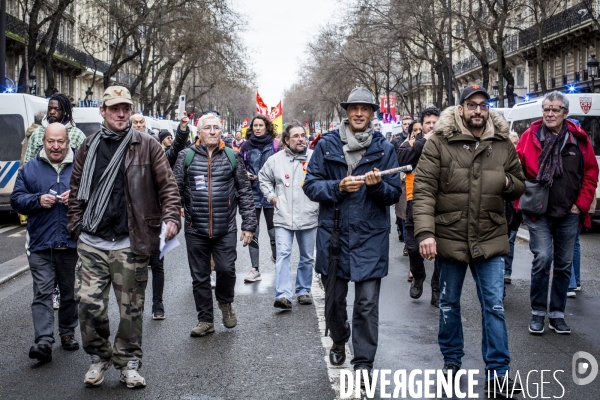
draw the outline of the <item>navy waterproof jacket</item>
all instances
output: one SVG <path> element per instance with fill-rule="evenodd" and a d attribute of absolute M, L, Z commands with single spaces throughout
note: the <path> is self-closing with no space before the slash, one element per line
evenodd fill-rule
<path fill-rule="evenodd" d="M 317 144 L 311 158 L 303 188 L 308 198 L 320 204 L 319 209 L 317 240 L 317 253 L 315 269 L 318 273 L 327 275 L 329 267 L 329 245 L 334 223 L 334 208 L 340 208 L 340 226 L 341 250 L 337 273 L 338 277 L 356 282 L 385 277 L 388 273 L 389 257 L 390 206 L 398 202 L 401 192 L 399 174 L 385 175 L 380 183 L 370 187 L 365 184 L 356 193 L 346 193 L 339 190 L 339 182 L 347 176 L 348 169 L 343 152 L 343 144 L 337 130 L 325 134 Z M 393 146 L 379 133 L 374 133 L 372 142 L 355 169 L 353 175 L 363 175 L 377 167 L 380 171 L 398 167 L 398 162 Z"/>
<path fill-rule="evenodd" d="M 70 189 L 70 181 L 73 163 L 66 165 L 59 174 L 48 161 L 41 158 L 38 154 L 35 158 L 26 163 L 18 175 L 10 198 L 12 208 L 20 213 L 28 216 L 27 228 L 29 235 L 29 251 L 34 252 L 55 248 L 76 248 L 76 243 L 71 237 L 67 228 L 67 207 L 61 202 L 48 209 L 43 208 L 40 204 L 40 197 L 45 194 L 50 194 L 52 190 L 59 195 Z M 76 155 L 74 150 L 73 159 Z"/>

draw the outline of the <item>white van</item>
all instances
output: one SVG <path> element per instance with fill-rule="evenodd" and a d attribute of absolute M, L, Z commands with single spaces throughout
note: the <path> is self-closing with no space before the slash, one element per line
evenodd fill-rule
<path fill-rule="evenodd" d="M 101 129 L 101 125 L 103 121 L 103 118 L 98 107 L 76 107 L 72 109 L 73 113 L 73 118 L 77 128 L 78 128 L 84 133 L 86 137 L 97 132 Z"/>
<path fill-rule="evenodd" d="M 35 114 L 41 111 L 46 112 L 48 107 L 48 101 L 44 98 L 33 96 L 26 94 L 11 94 L 5 93 L 0 95 L 0 207 L 0 211 L 11 211 L 10 198 L 16 179 L 20 162 L 22 144 L 27 128 L 33 124 Z"/>
<path fill-rule="evenodd" d="M 569 101 L 569 111 L 568 118 L 573 119 L 578 121 L 583 129 L 590 137 L 598 163 L 600 164 L 600 94 L 583 93 L 579 94 L 564 94 Z M 542 118 L 542 108 L 543 96 L 528 102 L 519 103 L 515 105 L 509 115 L 508 120 L 511 125 L 511 130 L 516 131 L 520 136 L 528 128 L 533 121 Z M 600 219 L 600 207 L 597 206 L 597 210 L 591 217 L 595 219 Z M 600 205 L 600 186 L 596 188 L 596 195 L 597 201 Z"/>

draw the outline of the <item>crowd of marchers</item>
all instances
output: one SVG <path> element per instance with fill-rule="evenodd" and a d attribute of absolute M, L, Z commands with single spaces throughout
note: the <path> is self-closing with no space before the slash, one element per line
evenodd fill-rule
<path fill-rule="evenodd" d="M 148 133 L 142 114 L 132 114 L 133 103 L 126 87 L 107 87 L 100 110 L 104 121 L 100 131 L 86 138 L 73 124 L 70 101 L 59 93 L 50 98 L 47 115 L 24 144 L 25 164 L 19 174 L 10 202 L 15 210 L 28 216 L 27 252 L 33 281 L 32 313 L 35 339 L 28 356 L 41 362 L 51 362 L 54 342 L 53 289 L 59 288 L 58 329 L 63 350 L 79 350 L 74 331 L 79 324 L 83 349 L 92 360 L 83 382 L 90 387 L 101 385 L 111 364 L 120 371 L 120 380 L 132 389 L 147 384 L 139 372 L 142 365 L 142 329 L 148 270 L 152 272 L 152 319 L 164 321 L 164 258 L 160 257 L 159 234 L 169 240 L 177 235 L 183 226 L 197 317 L 190 336 L 201 337 L 215 332 L 212 288 L 226 329 L 238 325 L 234 305 L 238 240 L 248 247 L 252 267 L 243 280 L 258 285 L 261 279 L 258 237 L 260 217 L 264 216 L 276 273 L 274 308 L 292 311 L 294 296 L 299 305 L 312 305 L 313 269 L 319 276 L 325 291 L 326 329 L 333 342 L 329 355 L 331 365 L 346 363 L 346 343 L 352 338 L 352 368 L 369 378 L 378 346 L 380 280 L 388 274 L 391 210 L 394 205 L 398 235 L 410 264 L 410 298 L 420 299 L 426 277 L 424 260 L 434 260 L 431 304 L 440 308 L 438 341 L 443 360 L 440 366 L 450 379 L 459 371 L 464 357 L 460 298 L 467 269 L 473 275 L 482 311 L 482 355 L 486 370 L 494 372 L 486 388 L 500 392 L 507 381 L 515 394 L 522 388 L 509 377 L 511 359 L 503 303 L 506 284 L 510 284 L 515 235 L 522 222 L 529 228 L 532 258 L 529 333 L 541 335 L 547 326 L 560 335 L 572 332 L 564 317 L 568 292 L 581 288 L 579 273 L 573 269 L 574 249 L 581 227 L 589 227 L 599 170 L 588 135 L 568 117 L 569 101 L 559 92 L 548 93 L 543 100 L 543 115 L 520 137 L 510 133 L 506 120 L 489 108 L 490 95 L 475 83 L 462 90 L 459 104 L 442 110 L 426 107 L 416 119 L 404 118 L 402 132 L 390 142 L 383 137 L 374 116 L 379 107 L 369 89 L 355 88 L 340 106 L 347 112 L 338 129 L 319 136 L 309 143 L 302 125 L 292 120 L 278 138 L 270 119 L 257 114 L 250 123 L 246 137 L 222 137 L 221 116 L 212 110 L 199 117 L 196 137 L 191 138 L 188 118 L 183 115 L 176 132 Z M 110 340 L 108 309 L 110 287 L 114 289 L 120 320 L 113 344 Z M 292 277 L 291 255 L 295 236 L 300 255 L 294 283 Z M 348 283 L 355 284 L 351 325 L 347 313 Z M 410 166 L 408 173 L 397 173 L 399 166 Z"/>

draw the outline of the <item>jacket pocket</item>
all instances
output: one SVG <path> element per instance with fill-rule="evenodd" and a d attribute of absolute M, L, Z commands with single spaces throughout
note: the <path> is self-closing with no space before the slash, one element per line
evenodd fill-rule
<path fill-rule="evenodd" d="M 162 215 L 158 216 L 150 216 L 145 218 L 146 223 L 148 227 L 153 228 L 159 228 L 161 227 L 161 223 Z"/>
<path fill-rule="evenodd" d="M 462 211 L 454 211 L 456 212 L 452 212 L 438 215 L 435 218 L 435 223 L 441 225 L 450 225 L 460 220 L 460 219 L 462 215 Z"/>
<path fill-rule="evenodd" d="M 489 212 L 490 219 L 495 223 L 499 225 L 503 225 L 506 224 L 506 218 L 503 216 L 494 212 Z"/>

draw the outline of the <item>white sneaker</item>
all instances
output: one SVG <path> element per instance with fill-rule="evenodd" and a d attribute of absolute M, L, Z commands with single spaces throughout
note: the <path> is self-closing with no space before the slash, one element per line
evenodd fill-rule
<path fill-rule="evenodd" d="M 570 298 L 574 298 L 576 297 L 576 293 L 574 289 L 569 289 L 567 293 L 567 297 Z"/>
<path fill-rule="evenodd" d="M 120 381 L 126 384 L 128 388 L 145 387 L 146 385 L 145 379 L 138 373 L 139 362 L 136 360 L 132 360 L 128 362 L 126 367 L 121 368 Z"/>
<path fill-rule="evenodd" d="M 577 292 L 581 291 L 581 286 L 580 285 L 578 286 L 574 289 L 576 293 Z"/>
<path fill-rule="evenodd" d="M 111 360 L 102 360 L 98 355 L 92 355 L 91 358 L 91 365 L 88 371 L 85 376 L 84 380 L 84 384 L 89 387 L 94 386 L 98 386 L 103 382 L 105 371 L 109 368 L 111 364 Z"/>
<path fill-rule="evenodd" d="M 215 289 L 216 285 L 216 281 L 213 275 L 211 273 L 210 277 L 210 281 L 211 287 L 213 289 Z"/>
<path fill-rule="evenodd" d="M 53 308 L 54 310 L 58 310 L 60 305 L 60 294 L 58 293 L 53 293 L 52 296 L 53 304 Z"/>
<path fill-rule="evenodd" d="M 244 279 L 244 282 L 254 282 L 262 280 L 261 275 L 261 273 L 257 270 L 253 268 L 252 268 Z"/>

